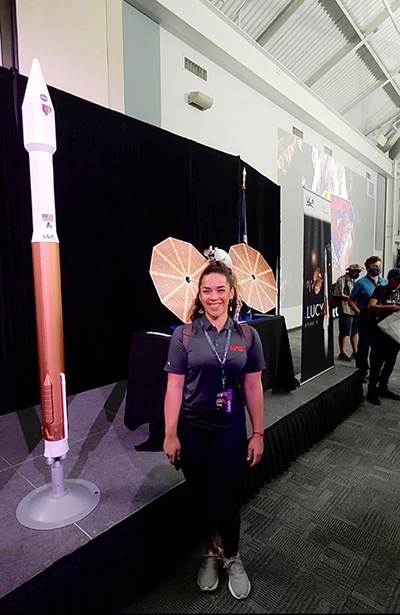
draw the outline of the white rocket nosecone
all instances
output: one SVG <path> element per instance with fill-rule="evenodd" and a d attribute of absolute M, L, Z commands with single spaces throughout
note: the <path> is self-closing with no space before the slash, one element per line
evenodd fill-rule
<path fill-rule="evenodd" d="M 22 106 L 23 122 L 24 145 L 28 152 L 35 151 L 43 151 L 53 154 L 56 150 L 56 141 L 54 109 L 46 83 L 43 76 L 39 61 L 35 58 L 33 60 Z"/>
<path fill-rule="evenodd" d="M 29 153 L 32 203 L 33 227 L 32 242 L 58 242 L 56 227 L 54 195 L 54 181 L 52 156 L 56 150 L 56 138 L 54 109 L 47 86 L 45 82 L 39 61 L 35 58 L 32 63 L 31 69 L 22 107 L 24 145 Z"/>

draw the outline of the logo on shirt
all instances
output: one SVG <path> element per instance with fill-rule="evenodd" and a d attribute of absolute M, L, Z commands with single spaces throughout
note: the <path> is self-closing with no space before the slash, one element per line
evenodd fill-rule
<path fill-rule="evenodd" d="M 230 347 L 230 351 L 239 352 L 244 352 L 246 349 L 246 347 L 244 346 L 231 345 Z"/>

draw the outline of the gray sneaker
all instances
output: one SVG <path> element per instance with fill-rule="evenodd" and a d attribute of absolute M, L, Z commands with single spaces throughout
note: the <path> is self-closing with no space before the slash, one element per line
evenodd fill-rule
<path fill-rule="evenodd" d="M 224 567 L 226 568 L 228 575 L 228 586 L 231 593 L 236 599 L 245 599 L 249 595 L 251 587 L 249 579 L 245 570 L 239 554 L 224 559 Z"/>
<path fill-rule="evenodd" d="M 218 571 L 222 563 L 221 551 L 218 548 L 218 553 L 208 552 L 203 555 L 202 562 L 199 571 L 197 581 L 200 588 L 204 591 L 213 591 L 218 587 L 219 581 Z"/>

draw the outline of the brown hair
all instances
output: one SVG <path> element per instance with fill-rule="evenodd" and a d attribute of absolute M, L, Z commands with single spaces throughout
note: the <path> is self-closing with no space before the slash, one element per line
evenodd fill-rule
<path fill-rule="evenodd" d="M 369 266 L 374 264 L 377 262 L 382 260 L 381 257 L 377 256 L 370 256 L 364 263 L 367 270 Z"/>
<path fill-rule="evenodd" d="M 205 268 L 200 277 L 198 285 L 198 291 L 194 303 L 190 317 L 190 320 L 193 322 L 202 315 L 204 311 L 199 297 L 202 281 L 205 276 L 215 273 L 224 275 L 229 285 L 229 288 L 234 290 L 233 298 L 230 302 L 229 310 L 232 317 L 235 313 L 239 301 L 240 301 L 237 288 L 237 282 L 236 277 L 232 270 L 226 265 L 223 262 L 214 260 Z"/>

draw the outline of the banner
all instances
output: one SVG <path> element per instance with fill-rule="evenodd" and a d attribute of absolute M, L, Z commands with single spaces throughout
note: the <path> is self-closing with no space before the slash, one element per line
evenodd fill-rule
<path fill-rule="evenodd" d="M 353 232 L 355 220 L 355 215 L 353 205 L 350 200 L 334 195 L 327 191 L 323 191 L 323 196 L 330 201 L 331 207 L 331 220 L 332 242 L 332 254 L 333 262 L 336 267 L 340 268 L 340 261 L 342 258 L 343 264 L 347 264 L 348 259 L 344 258 L 349 251 L 348 244 L 352 243 Z"/>
<path fill-rule="evenodd" d="M 334 366 L 333 353 L 333 328 L 332 311 L 329 301 L 332 278 L 331 270 L 332 262 L 331 233 L 331 204 L 327 199 L 303 187 L 304 229 L 303 290 L 302 350 L 301 355 L 301 384 Z"/>

